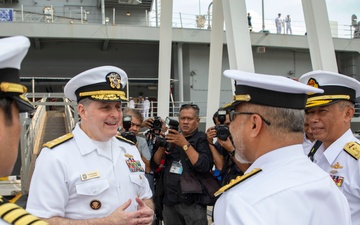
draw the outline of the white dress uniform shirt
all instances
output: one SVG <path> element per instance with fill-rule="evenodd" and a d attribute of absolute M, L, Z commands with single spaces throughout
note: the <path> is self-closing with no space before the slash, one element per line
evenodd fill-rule
<path fill-rule="evenodd" d="M 277 31 L 277 33 L 280 34 L 281 33 L 281 29 L 283 22 L 284 21 L 280 18 L 278 17 L 277 16 L 275 20 Z"/>
<path fill-rule="evenodd" d="M 10 224 L 6 222 L 1 219 L 0 220 L 0 225 L 8 225 Z"/>
<path fill-rule="evenodd" d="M 355 137 L 350 129 L 346 132 L 338 139 L 325 150 L 324 149 L 324 145 L 321 145 L 317 151 L 314 156 L 314 162 L 326 172 L 333 178 L 336 184 L 346 197 L 349 203 L 353 224 L 354 225 L 360 224 L 360 161 L 355 159 L 349 154 L 343 150 L 344 146 L 349 142 L 356 142 L 360 144 L 360 141 Z"/>
<path fill-rule="evenodd" d="M 144 102 L 144 112 L 143 110 L 144 114 L 143 112 L 143 117 L 146 118 L 149 116 L 150 105 L 150 101 L 147 99 L 145 99 Z"/>
<path fill-rule="evenodd" d="M 139 196 L 140 199 L 152 197 L 152 193 L 144 173 L 145 166 L 136 147 L 125 142 L 119 140 L 115 137 L 111 138 L 109 142 L 101 143 L 93 142 L 80 128 L 78 123 L 73 131 L 73 138 L 51 149 L 44 148 L 37 160 L 35 169 L 31 183 L 27 205 L 27 210 L 38 217 L 48 218 L 56 216 L 74 219 L 86 219 L 104 217 L 110 214 L 129 199 L 133 200 L 126 211 L 137 211 L 137 204 L 134 197 Z M 91 208 L 91 204 L 97 206 L 102 206 L 95 210 Z M 81 179 L 86 175 L 89 177 L 93 176 L 93 179 Z M 109 147 L 103 149 L 99 146 Z"/>
<path fill-rule="evenodd" d="M 215 225 L 291 225 L 318 225 L 322 224 L 331 225 L 336 225 L 340 224 L 345 225 L 351 224 L 351 219 L 348 204 L 344 196 L 333 183 L 330 177 L 314 164 L 304 155 L 302 145 L 299 144 L 277 149 L 266 154 L 258 158 L 245 173 L 248 173 L 255 168 L 260 168 L 263 170 L 241 182 L 223 193 L 217 201 L 215 207 L 214 215 Z"/>
<path fill-rule="evenodd" d="M 133 99 L 132 98 L 129 102 L 129 108 L 130 108 L 134 109 L 135 107 L 135 103 Z"/>

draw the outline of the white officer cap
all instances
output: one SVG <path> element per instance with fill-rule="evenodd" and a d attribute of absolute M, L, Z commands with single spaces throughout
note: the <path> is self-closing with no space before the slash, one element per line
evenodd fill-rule
<path fill-rule="evenodd" d="M 125 92 L 121 91 L 126 85 L 128 78 L 126 73 L 121 69 L 117 67 L 113 66 L 101 66 L 83 72 L 77 75 L 70 80 L 66 85 L 64 89 L 65 96 L 70 99 L 77 102 L 84 98 L 91 98 L 92 100 L 103 101 L 116 101 L 127 100 Z"/>
<path fill-rule="evenodd" d="M 357 80 L 348 76 L 341 74 L 327 71 L 317 70 L 305 74 L 301 76 L 299 80 L 300 82 L 311 86 L 316 88 L 320 88 L 324 90 L 324 93 L 320 94 L 316 94 L 308 98 L 306 108 L 316 107 L 328 105 L 339 101 L 340 100 L 349 100 L 355 104 L 356 98 L 360 96 L 360 82 Z"/>
<path fill-rule="evenodd" d="M 236 81 L 236 89 L 234 97 L 234 105 L 242 102 L 246 102 L 256 104 L 267 106 L 297 109 L 305 109 L 306 100 L 307 100 L 308 93 L 322 93 L 323 90 L 309 86 L 282 76 L 269 75 L 233 70 L 227 70 L 223 72 L 225 76 Z"/>
<path fill-rule="evenodd" d="M 27 91 L 27 88 L 23 85 L 20 84 L 20 78 L 19 74 L 21 63 L 27 53 L 30 46 L 30 42 L 28 38 L 23 36 L 14 36 L 0 39 L 0 98 L 9 97 L 15 100 L 18 106 L 20 112 L 27 112 L 35 110 L 31 103 L 24 95 Z"/>

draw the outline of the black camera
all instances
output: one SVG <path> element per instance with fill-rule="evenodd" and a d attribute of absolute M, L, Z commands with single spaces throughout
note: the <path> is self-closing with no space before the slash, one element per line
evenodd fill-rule
<path fill-rule="evenodd" d="M 223 123 L 226 121 L 226 110 L 218 110 L 218 114 L 217 118 L 220 124 L 216 126 L 215 125 L 216 132 L 216 136 L 221 140 L 225 141 L 230 135 L 229 129 L 227 125 Z"/>
<path fill-rule="evenodd" d="M 152 123 L 152 128 L 150 128 L 154 131 L 161 131 L 162 125 L 161 118 L 157 116 L 155 116 Z"/>
<path fill-rule="evenodd" d="M 169 143 L 167 142 L 165 137 L 163 137 L 156 135 L 158 136 L 154 136 L 152 140 L 152 143 L 155 148 L 161 147 L 165 147 L 166 154 L 167 153 L 171 153 L 173 150 L 175 146 L 171 143 Z M 178 129 L 179 122 L 176 120 L 174 120 L 168 117 L 165 119 L 165 123 L 169 130 L 170 129 L 178 130 Z"/>
<path fill-rule="evenodd" d="M 154 138 L 157 136 L 159 136 L 161 132 L 162 124 L 161 118 L 157 116 L 155 116 L 152 121 L 150 129 L 144 133 L 146 137 L 146 140 L 150 143 L 152 143 Z"/>
<path fill-rule="evenodd" d="M 165 122 L 165 123 L 169 129 L 171 129 L 178 130 L 179 122 L 176 120 L 171 119 L 170 117 L 166 117 Z"/>
<path fill-rule="evenodd" d="M 137 141 L 136 137 L 134 133 L 129 131 L 129 130 L 131 127 L 132 116 L 128 115 L 124 115 L 123 118 L 122 126 L 125 131 L 121 133 L 121 136 L 135 143 L 137 143 Z"/>

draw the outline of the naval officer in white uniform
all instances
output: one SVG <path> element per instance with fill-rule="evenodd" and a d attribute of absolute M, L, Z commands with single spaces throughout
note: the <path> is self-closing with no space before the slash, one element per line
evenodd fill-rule
<path fill-rule="evenodd" d="M 20 76 L 19 76 L 21 64 L 28 51 L 30 46 L 30 42 L 28 38 L 23 36 L 13 36 L 15 37 L 0 38 L 0 141 L 0 177 L 5 177 L 10 175 L 13 170 L 14 164 L 18 156 L 19 143 L 21 132 L 21 124 L 18 113 L 34 111 L 34 108 L 25 95 L 27 88 L 20 83 Z M 17 225 L 26 225 L 30 224 L 35 225 L 46 225 L 47 223 L 32 215 L 19 206 L 0 196 L 0 225 L 14 224 L 16 222 Z"/>
<path fill-rule="evenodd" d="M 126 100 L 125 93 L 121 90 L 125 87 L 127 80 L 127 75 L 122 69 L 112 66 L 102 66 L 85 71 L 71 79 L 66 85 L 64 90 L 66 97 L 78 103 L 78 112 L 81 119 L 72 132 L 45 144 L 36 162 L 36 166 L 32 178 L 27 205 L 27 210 L 51 223 L 56 225 L 67 224 L 151 224 L 154 215 L 151 189 L 145 176 L 145 166 L 137 149 L 133 143 L 121 137 L 116 136 L 118 128 L 122 120 L 121 100 Z"/>
<path fill-rule="evenodd" d="M 225 76 L 236 80 L 236 92 L 234 98 L 235 111 L 230 112 L 231 122 L 229 126 L 236 150 L 235 155 L 239 162 L 252 164 L 243 175 L 238 177 L 220 189 L 215 195 L 221 195 L 216 203 L 214 211 L 214 225 L 246 225 L 250 224 L 263 225 L 317 225 L 321 224 L 332 225 L 340 224 L 345 225 L 351 224 L 350 211 L 346 198 L 338 189 L 328 174 L 323 171 L 315 165 L 305 156 L 302 148 L 304 120 L 304 110 L 308 92 L 321 93 L 321 89 L 307 86 L 291 79 L 279 76 L 264 75 L 233 70 L 224 71 Z"/>
<path fill-rule="evenodd" d="M 356 98 L 360 97 L 360 82 L 353 78 L 341 74 L 325 71 L 312 71 L 300 77 L 300 82 L 323 89 L 324 93 L 311 96 L 307 99 L 306 109 L 309 115 L 309 124 L 312 130 L 315 139 L 322 141 L 322 145 L 317 150 L 314 155 L 314 162 L 330 176 L 338 187 L 345 195 L 349 203 L 353 225 L 360 225 L 360 142 L 354 135 L 351 129 L 351 120 L 355 113 L 355 106 Z"/>

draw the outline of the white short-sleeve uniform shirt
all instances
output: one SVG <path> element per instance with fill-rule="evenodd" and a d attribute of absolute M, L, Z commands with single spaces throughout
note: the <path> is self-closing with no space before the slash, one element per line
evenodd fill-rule
<path fill-rule="evenodd" d="M 8 225 L 10 224 L 6 222 L 1 219 L 0 220 L 0 225 Z"/>
<path fill-rule="evenodd" d="M 137 211 L 136 195 L 142 198 L 152 198 L 152 193 L 144 173 L 145 166 L 136 147 L 114 137 L 107 143 L 103 145 L 107 149 L 102 149 L 83 132 L 78 123 L 73 131 L 73 138 L 51 149 L 44 148 L 37 160 L 31 183 L 27 205 L 27 210 L 31 213 L 39 217 L 48 218 L 56 216 L 74 219 L 86 219 L 104 217 L 110 214 L 129 199 L 132 199 L 131 205 L 125 211 Z"/>
<path fill-rule="evenodd" d="M 351 221 L 349 207 L 345 197 L 334 184 L 330 177 L 314 164 L 304 155 L 302 145 L 299 144 L 277 149 L 266 154 L 258 158 L 244 174 L 248 173 L 255 168 L 261 168 L 262 171 L 241 182 L 224 192 L 216 202 L 214 214 L 214 225 L 220 225 L 294 225 L 317 225 L 321 224 L 332 225 L 350 225 Z"/>
<path fill-rule="evenodd" d="M 303 145 L 303 147 L 305 155 L 308 155 L 311 149 L 315 143 L 317 141 L 312 142 L 308 139 L 306 137 L 304 133 L 304 141 L 302 145 Z"/>
<path fill-rule="evenodd" d="M 324 145 L 321 145 L 317 151 L 314 156 L 314 162 L 327 173 L 332 177 L 335 183 L 338 187 L 345 195 L 349 203 L 353 224 L 354 225 L 359 225 L 360 223 L 360 159 L 357 160 L 345 151 L 343 150 L 346 144 L 350 142 L 355 142 L 360 144 L 360 141 L 355 137 L 350 129 L 346 132 L 338 139 L 325 150 Z"/>

